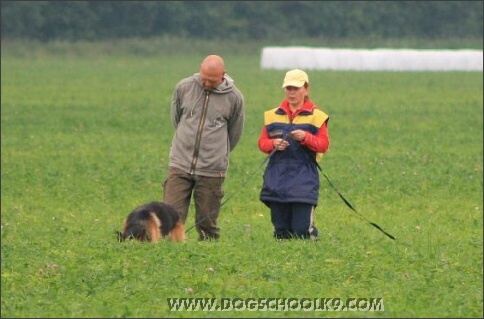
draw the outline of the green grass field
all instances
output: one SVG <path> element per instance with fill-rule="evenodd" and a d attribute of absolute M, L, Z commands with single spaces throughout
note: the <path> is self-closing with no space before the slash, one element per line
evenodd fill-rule
<path fill-rule="evenodd" d="M 330 149 L 321 162 L 323 171 L 361 214 L 397 238 L 394 242 L 348 208 L 322 176 L 321 199 L 316 211 L 316 222 L 322 238 L 317 242 L 302 241 L 274 242 L 268 209 L 258 200 L 265 156 L 256 146 L 263 119 L 263 111 L 277 105 L 283 97 L 281 86 L 284 71 L 260 70 L 257 49 L 238 50 L 221 45 L 168 48 L 159 53 L 135 42 L 120 45 L 127 53 L 116 50 L 116 45 L 68 47 L 54 43 L 48 47 L 2 46 L 1 69 L 1 317 L 55 317 L 59 318 L 104 317 L 404 317 L 483 317 L 483 72 L 346 72 L 308 71 L 311 84 L 310 98 L 329 114 Z M 189 230 L 186 244 L 119 242 L 113 232 L 120 229 L 127 214 L 140 203 L 162 199 L 162 183 L 166 175 L 169 146 L 174 131 L 169 118 L 171 94 L 177 81 L 197 71 L 202 58 L 211 52 L 224 55 L 227 69 L 245 95 L 247 120 L 243 138 L 232 155 L 225 187 L 226 202 L 220 214 L 221 239 L 217 242 L 198 242 L 195 230 Z M 202 298 L 383 298 L 384 311 L 219 311 L 170 311 L 167 298 Z M 186 226 L 192 227 L 194 212 L 192 206 Z"/>

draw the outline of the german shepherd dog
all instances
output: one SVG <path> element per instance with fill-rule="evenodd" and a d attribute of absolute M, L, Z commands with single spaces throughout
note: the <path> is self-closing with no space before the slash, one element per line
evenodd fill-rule
<path fill-rule="evenodd" d="M 141 241 L 146 241 L 156 243 L 160 238 L 164 238 L 170 241 L 179 242 L 185 241 L 185 230 L 183 222 L 180 215 L 172 206 L 162 202 L 154 201 L 140 206 L 133 210 L 127 217 L 124 223 L 122 232 L 117 232 L 119 243 L 129 239 L 133 239 Z"/>

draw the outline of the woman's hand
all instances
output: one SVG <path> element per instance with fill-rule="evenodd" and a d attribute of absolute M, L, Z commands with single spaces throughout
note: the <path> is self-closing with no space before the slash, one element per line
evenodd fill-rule
<path fill-rule="evenodd" d="M 306 131 L 298 129 L 299 130 L 295 130 L 290 133 L 291 138 L 297 141 L 303 141 L 306 136 Z"/>
<path fill-rule="evenodd" d="M 289 146 L 289 142 L 281 138 L 277 138 L 273 140 L 273 144 L 275 149 L 279 151 L 283 151 L 284 150 Z"/>

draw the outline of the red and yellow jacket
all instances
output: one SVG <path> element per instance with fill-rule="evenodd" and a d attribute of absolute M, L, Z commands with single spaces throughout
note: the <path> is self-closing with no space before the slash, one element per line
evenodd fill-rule
<path fill-rule="evenodd" d="M 264 126 L 261 132 L 258 142 L 259 149 L 263 152 L 271 155 L 264 173 L 264 180 L 259 199 L 267 205 L 270 201 L 283 202 L 297 202 L 317 205 L 319 194 L 319 175 L 316 163 L 329 148 L 329 136 L 327 126 L 330 117 L 309 100 L 306 100 L 302 108 L 292 113 L 286 99 L 279 106 L 264 113 Z M 291 144 L 283 151 L 274 151 L 273 139 L 284 138 Z M 307 132 L 306 137 L 300 142 L 290 139 L 290 132 L 299 128 Z"/>

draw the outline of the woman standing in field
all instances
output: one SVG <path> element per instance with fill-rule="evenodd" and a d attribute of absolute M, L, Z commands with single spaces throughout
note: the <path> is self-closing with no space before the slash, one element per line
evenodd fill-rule
<path fill-rule="evenodd" d="M 260 199 L 271 210 L 271 221 L 274 227 L 274 238 L 279 239 L 299 238 L 304 239 L 317 239 L 318 231 L 314 224 L 314 210 L 318 203 L 319 193 L 319 176 L 317 163 L 329 147 L 328 121 L 330 117 L 318 108 L 309 98 L 309 80 L 307 75 L 303 70 L 295 69 L 287 72 L 282 85 L 285 94 L 285 98 L 279 106 L 264 113 L 264 126 L 258 141 L 258 147 L 263 152 L 269 154 L 269 160 L 264 173 Z"/>

